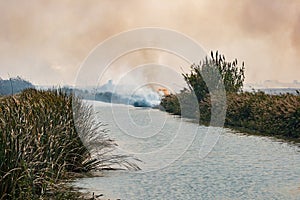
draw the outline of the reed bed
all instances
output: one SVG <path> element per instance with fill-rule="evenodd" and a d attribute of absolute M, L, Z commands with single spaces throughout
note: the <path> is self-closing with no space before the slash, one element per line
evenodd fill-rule
<path fill-rule="evenodd" d="M 288 94 L 273 95 L 267 94 L 263 92 L 245 92 L 238 94 L 229 94 L 227 98 L 227 107 L 226 125 L 235 127 L 239 127 L 251 130 L 258 133 L 262 133 L 266 135 L 274 136 L 293 140 L 300 141 L 300 95 Z"/>
<path fill-rule="evenodd" d="M 300 142 L 300 95 L 288 94 L 272 95 L 261 92 L 243 92 L 239 93 L 228 93 L 227 96 L 225 126 L 260 135 L 273 136 L 293 141 Z M 187 92 L 182 92 L 176 95 L 169 95 L 164 97 L 161 102 L 162 109 L 172 114 L 181 115 L 180 109 L 184 107 L 183 105 L 179 105 L 183 95 L 187 96 L 192 95 Z M 218 99 L 212 100 L 208 94 L 203 100 L 199 101 L 199 124 L 209 125 L 211 118 L 211 106 L 214 102 L 216 106 Z M 196 118 L 194 114 L 189 116 L 184 116 L 182 117 Z"/>
<path fill-rule="evenodd" d="M 79 194 L 67 185 L 66 181 L 80 173 L 92 170 L 100 170 L 106 168 L 111 168 L 117 165 L 133 169 L 139 169 L 136 165 L 128 161 L 127 156 L 117 155 L 111 154 L 116 145 L 114 141 L 108 138 L 106 131 L 101 123 L 95 121 L 91 108 L 83 104 L 80 99 L 76 98 L 71 94 L 66 94 L 60 90 L 38 91 L 34 89 L 28 89 L 19 94 L 12 96 L 0 97 L 0 199 L 71 199 L 79 196 Z M 92 146 L 97 146 L 97 152 L 91 153 Z"/>

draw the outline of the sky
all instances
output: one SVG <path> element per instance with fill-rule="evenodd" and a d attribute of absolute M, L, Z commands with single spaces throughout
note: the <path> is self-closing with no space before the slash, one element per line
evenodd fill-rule
<path fill-rule="evenodd" d="M 276 80 L 284 82 L 300 81 L 300 0 L 245 0 L 241 1 L 231 0 L 126 0 L 59 0 L 55 1 L 43 0 L 10 1 L 0 0 L 0 70 L 0 77 L 4 78 L 13 77 L 18 75 L 36 84 L 47 85 L 70 85 L 74 84 L 79 67 L 92 50 L 100 43 L 106 39 L 121 32 L 140 27 L 160 27 L 174 30 L 186 35 L 198 42 L 208 52 L 217 50 L 226 56 L 227 60 L 237 58 L 240 62 L 244 61 L 246 70 L 246 83 L 254 83 L 269 80 Z M 147 52 L 137 59 L 147 60 Z M 150 55 L 151 59 L 155 61 L 156 57 Z"/>

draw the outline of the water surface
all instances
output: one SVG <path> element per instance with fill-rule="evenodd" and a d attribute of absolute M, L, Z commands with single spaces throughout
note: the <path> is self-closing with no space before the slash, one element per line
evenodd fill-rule
<path fill-rule="evenodd" d="M 109 133 L 112 138 L 116 139 L 120 146 L 118 151 L 128 154 L 132 154 L 143 161 L 138 165 L 143 169 L 139 172 L 117 171 L 104 172 L 103 177 L 85 178 L 76 180 L 75 185 L 97 194 L 105 194 L 105 198 L 136 199 L 300 199 L 300 151 L 299 147 L 264 137 L 248 136 L 234 132 L 230 129 L 202 127 L 182 119 L 157 110 L 136 108 L 130 106 L 116 105 L 112 107 L 108 104 L 98 103 L 94 105 L 100 120 L 108 124 Z"/>

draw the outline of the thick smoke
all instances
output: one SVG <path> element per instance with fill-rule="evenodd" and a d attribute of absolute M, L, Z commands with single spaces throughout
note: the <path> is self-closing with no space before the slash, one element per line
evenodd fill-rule
<path fill-rule="evenodd" d="M 97 87 L 97 91 L 95 95 L 95 100 L 111 103 L 123 104 L 130 105 L 137 107 L 155 107 L 159 105 L 160 103 L 161 98 L 164 94 L 155 89 L 149 85 L 144 85 L 142 86 L 126 84 L 122 85 L 115 85 L 112 80 L 109 80 L 106 84 L 102 85 L 98 88 Z"/>
<path fill-rule="evenodd" d="M 153 26 L 174 29 L 186 34 L 195 39 L 208 50 L 220 50 L 230 59 L 235 57 L 245 61 L 247 68 L 246 74 L 247 80 L 251 82 L 259 80 L 276 79 L 287 81 L 299 79 L 300 69 L 300 11 L 300 2 L 296 0 L 246 0 L 242 1 L 228 0 L 204 1 L 192 0 L 168 0 L 164 1 L 156 0 L 143 1 L 137 0 L 120 1 L 112 0 L 82 0 L 42 1 L 35 0 L 21 1 L 14 0 L 8 1 L 0 0 L 0 8 L 1 14 L 0 23 L 1 27 L 0 34 L 0 65 L 1 69 L 0 76 L 6 78 L 8 74 L 12 76 L 21 75 L 39 84 L 73 83 L 80 63 L 97 44 L 110 36 L 129 29 L 146 26 Z"/>

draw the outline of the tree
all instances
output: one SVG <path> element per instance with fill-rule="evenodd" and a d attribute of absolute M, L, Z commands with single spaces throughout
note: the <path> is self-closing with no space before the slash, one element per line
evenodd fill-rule
<path fill-rule="evenodd" d="M 0 79 L 0 95 L 10 95 L 21 92 L 22 91 L 25 89 L 30 88 L 34 88 L 34 85 L 28 81 L 25 80 L 18 76 L 15 78 L 9 78 L 8 80 Z"/>
<path fill-rule="evenodd" d="M 238 66 L 238 62 L 236 58 L 233 62 L 227 62 L 224 55 L 219 55 L 217 50 L 215 54 L 212 50 L 211 54 L 211 58 L 209 60 L 207 57 L 201 62 L 198 65 L 194 64 L 191 67 L 191 72 L 189 73 L 182 74 L 190 89 L 190 90 L 194 91 L 197 97 L 198 101 L 203 100 L 210 92 L 214 92 L 219 90 L 223 88 L 225 89 L 227 93 L 237 93 L 242 91 L 243 83 L 245 78 L 244 73 L 244 61 L 241 66 Z"/>

